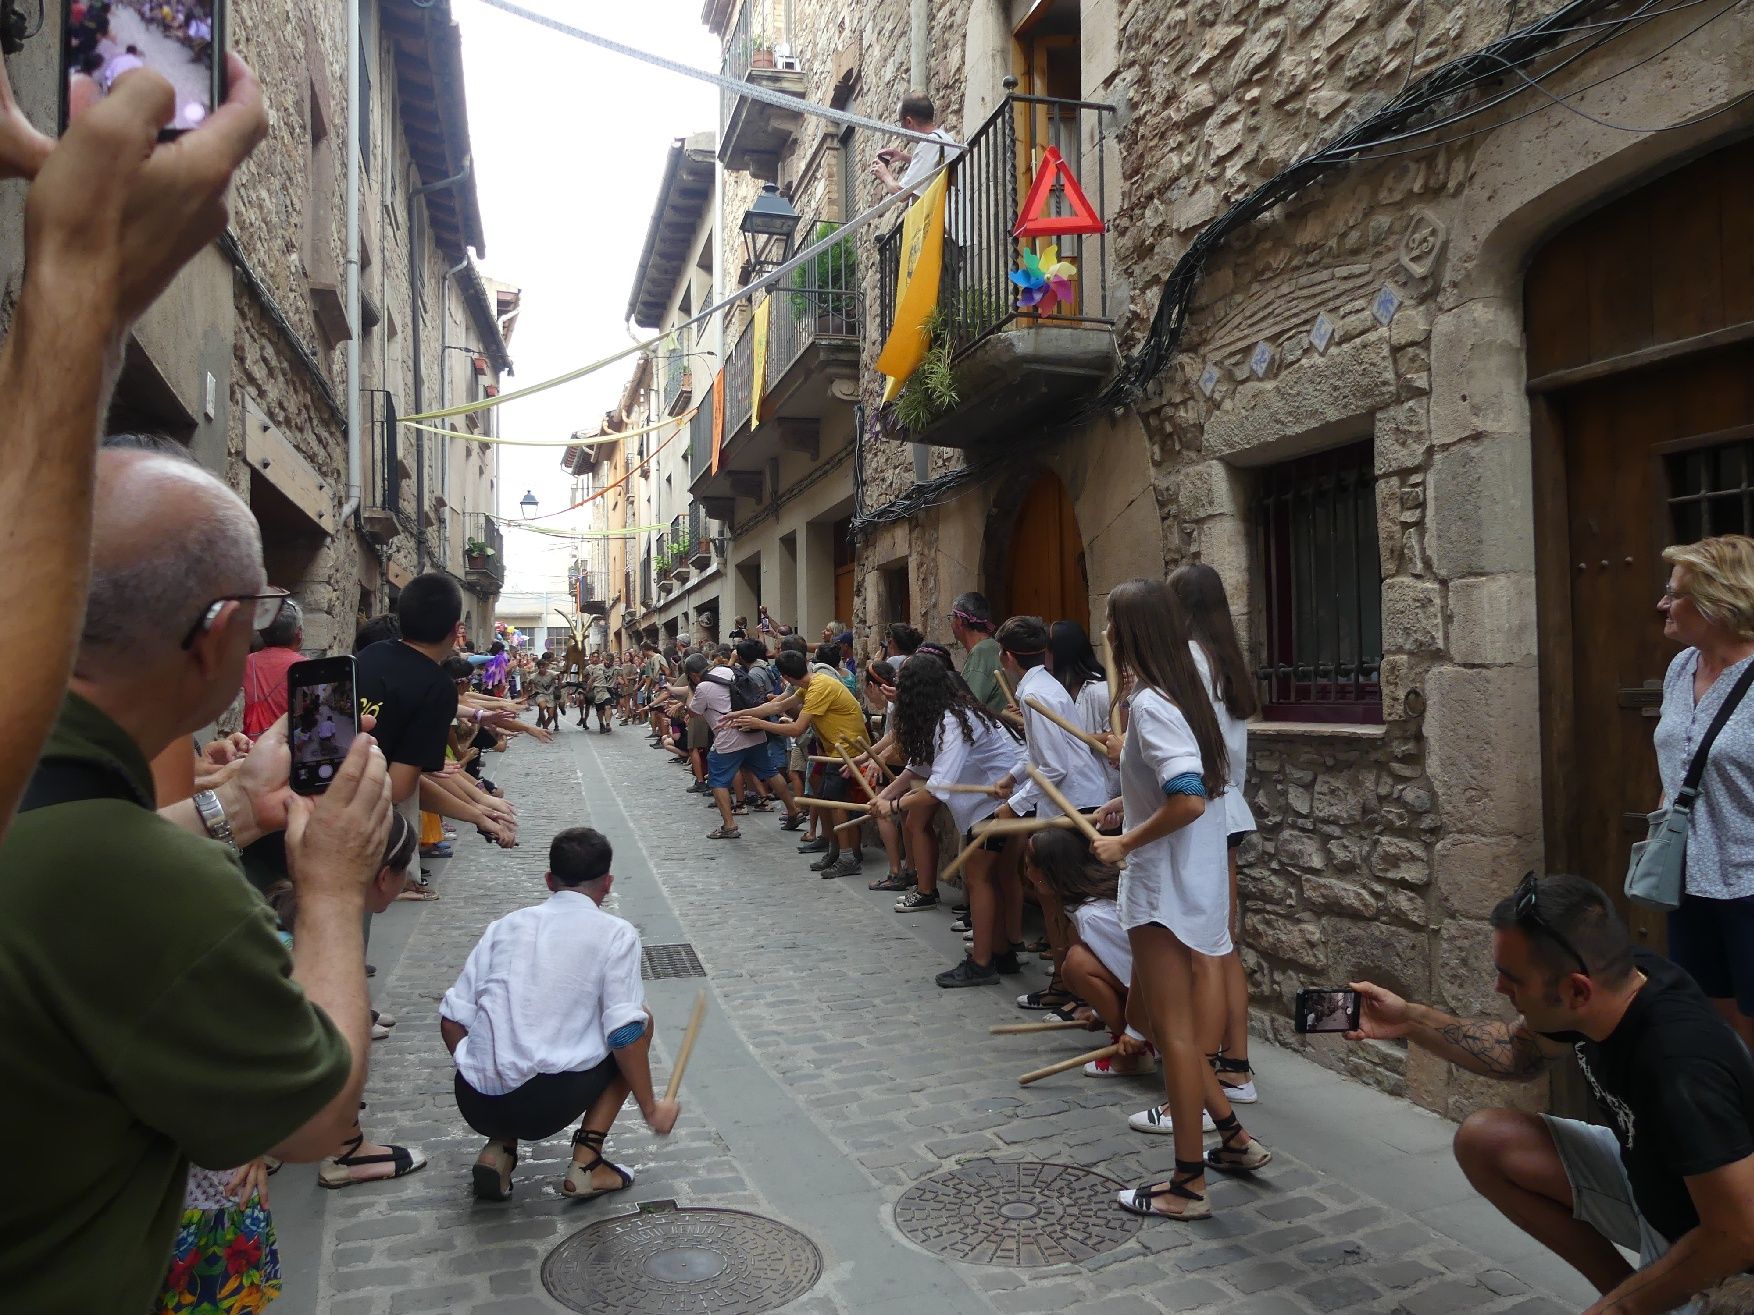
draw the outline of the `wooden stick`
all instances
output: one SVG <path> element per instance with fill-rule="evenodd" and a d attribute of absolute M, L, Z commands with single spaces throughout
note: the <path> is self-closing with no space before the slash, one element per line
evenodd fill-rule
<path fill-rule="evenodd" d="M 1087 840 L 1094 844 L 1101 838 L 1099 834 L 1086 816 L 1073 807 L 1055 784 L 1043 776 L 1035 766 L 1030 765 L 1027 769 L 1031 778 L 1046 796 L 1069 817 L 1073 819 L 1079 830 L 1083 832 Z"/>
<path fill-rule="evenodd" d="M 845 822 L 835 825 L 833 830 L 838 831 L 847 830 L 863 826 L 867 820 L 867 815 L 860 814 Z"/>
<path fill-rule="evenodd" d="M 1075 1029 L 1090 1030 L 1086 1022 L 1079 1020 L 1062 1020 L 1017 1024 L 995 1025 L 988 1028 L 991 1035 L 1016 1035 Z"/>
<path fill-rule="evenodd" d="M 940 870 L 937 879 L 942 882 L 947 880 L 958 872 L 972 854 L 982 845 L 983 837 L 976 837 L 952 860 L 950 864 Z"/>
<path fill-rule="evenodd" d="M 860 752 L 870 760 L 877 768 L 886 784 L 893 782 L 894 774 L 884 762 L 873 751 L 872 742 L 867 738 L 860 741 Z"/>
<path fill-rule="evenodd" d="M 841 765 L 841 761 L 838 757 L 819 755 L 808 755 L 807 762 L 818 764 Z"/>
<path fill-rule="evenodd" d="M 994 672 L 996 680 L 1005 694 L 1010 705 L 1014 707 L 1019 707 L 1015 692 L 1008 679 L 1005 675 L 1001 667 L 996 667 Z"/>
<path fill-rule="evenodd" d="M 995 787 L 970 784 L 949 784 L 938 787 L 951 793 L 980 794 L 996 797 L 1002 797 Z"/>
<path fill-rule="evenodd" d="M 806 796 L 798 796 L 797 801 L 801 806 L 817 808 L 846 811 L 865 812 L 869 810 L 870 804 L 851 801 L 827 800 Z"/>
<path fill-rule="evenodd" d="M 1109 693 L 1109 728 L 1112 734 L 1118 732 L 1116 717 L 1121 693 L 1121 675 L 1114 661 L 1106 625 L 1101 633 L 1101 656 L 1108 677 Z"/>
<path fill-rule="evenodd" d="M 844 746 L 838 749 L 839 754 L 852 778 L 869 800 L 875 801 L 877 794 L 865 776 L 858 768 Z"/>
<path fill-rule="evenodd" d="M 1027 834 L 1046 829 L 1077 829 L 1077 823 L 1067 816 L 1052 819 L 1036 817 L 996 819 L 975 825 L 971 830 L 974 835 L 983 838 L 988 835 Z"/>
<path fill-rule="evenodd" d="M 1086 744 L 1107 759 L 1107 745 L 1105 741 L 1070 722 L 1033 697 L 1029 697 L 1024 701 L 1027 706 L 1065 731 Z"/>
<path fill-rule="evenodd" d="M 697 996 L 688 1026 L 672 1068 L 665 1096 L 665 1100 L 674 1100 L 679 1092 L 684 1072 L 705 1017 L 707 1005 L 707 994 L 704 987 Z"/>
<path fill-rule="evenodd" d="M 1120 1052 L 1120 1045 L 1112 1044 L 1096 1050 L 1091 1051 L 1021 1075 L 1018 1080 L 1020 1086 L 1026 1086 L 1050 1076 L 1080 1067 L 1089 1062 L 1112 1057 Z"/>

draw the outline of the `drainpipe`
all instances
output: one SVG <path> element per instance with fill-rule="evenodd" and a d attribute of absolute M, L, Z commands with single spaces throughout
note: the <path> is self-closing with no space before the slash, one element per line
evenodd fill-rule
<path fill-rule="evenodd" d="M 347 0 L 347 153 L 345 175 L 345 259 L 344 274 L 346 310 L 350 332 L 345 349 L 347 384 L 346 407 L 347 471 L 346 498 L 338 519 L 338 526 L 347 524 L 362 502 L 361 338 L 363 333 L 360 279 L 361 264 L 360 213 L 361 154 L 360 147 L 362 114 L 360 77 L 361 45 L 360 0 Z"/>
<path fill-rule="evenodd" d="M 409 273 L 411 305 L 413 368 L 413 407 L 416 414 L 424 410 L 421 293 L 421 247 L 425 234 L 418 224 L 417 202 L 434 191 L 455 186 L 469 179 L 472 173 L 472 156 L 465 159 L 462 169 L 456 175 L 408 190 L 407 219 Z M 424 572 L 426 557 L 426 538 L 420 522 L 426 507 L 424 430 L 416 430 L 416 534 L 417 574 Z"/>
<path fill-rule="evenodd" d="M 441 280 L 440 312 L 441 320 L 441 350 L 439 359 L 441 392 L 440 410 L 449 409 L 449 361 L 448 352 L 451 346 L 448 342 L 448 296 L 452 279 L 470 263 L 466 252 L 458 263 L 446 270 Z M 442 449 L 441 474 L 448 475 L 451 439 L 440 439 L 446 446 Z M 440 493 L 446 498 L 447 510 L 451 509 L 448 488 L 441 488 Z M 448 561 L 448 543 L 445 555 Z"/>
<path fill-rule="evenodd" d="M 928 75 L 929 33 L 929 0 L 911 0 L 910 7 L 909 84 L 911 89 L 927 90 Z"/>

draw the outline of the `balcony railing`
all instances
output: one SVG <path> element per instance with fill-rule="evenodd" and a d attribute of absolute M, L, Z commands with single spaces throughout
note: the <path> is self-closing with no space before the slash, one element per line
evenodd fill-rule
<path fill-rule="evenodd" d="M 700 404 L 690 422 L 689 444 L 691 484 L 697 481 L 711 468 L 713 429 L 713 385 L 709 385 L 703 392 Z"/>
<path fill-rule="evenodd" d="M 753 389 L 753 361 L 754 335 L 751 325 L 746 327 L 729 354 L 724 377 L 726 396 L 724 411 L 724 429 L 727 439 L 749 420 Z"/>
<path fill-rule="evenodd" d="M 656 579 L 660 584 L 669 579 L 671 565 L 666 533 L 661 532 L 654 537 L 651 553 L 651 557 Z"/>
<path fill-rule="evenodd" d="M 678 346 L 665 354 L 663 364 L 663 405 L 665 415 L 676 415 L 688 405 L 692 397 L 692 380 L 688 355 Z"/>
<path fill-rule="evenodd" d="M 770 321 L 765 378 L 770 385 L 797 361 L 812 343 L 822 339 L 855 340 L 859 337 L 862 317 L 855 244 L 851 238 L 833 245 L 808 264 L 794 271 L 770 296 Z M 832 234 L 840 225 L 821 221 L 805 230 L 810 245 Z"/>
<path fill-rule="evenodd" d="M 655 598 L 653 551 L 649 547 L 642 555 L 641 563 L 639 603 L 642 609 L 651 607 Z"/>
<path fill-rule="evenodd" d="M 679 513 L 671 522 L 667 531 L 671 557 L 678 563 L 684 563 L 692 554 L 694 544 L 693 527 L 688 513 Z"/>
<path fill-rule="evenodd" d="M 505 576 L 503 533 L 495 518 L 484 513 L 470 513 L 465 518 L 465 535 L 464 562 L 466 579 L 471 583 L 488 585 L 495 589 L 502 588 Z"/>
<path fill-rule="evenodd" d="M 1020 288 L 1009 277 L 1020 268 L 1024 240 L 1011 238 L 1023 195 L 1047 146 L 1057 147 L 1093 204 L 1100 209 L 1107 199 L 1104 141 L 1112 126 L 1113 106 L 1012 94 L 980 126 L 951 166 L 943 273 L 938 297 L 943 329 L 955 356 L 1016 322 L 1112 325 L 1113 317 L 1107 302 L 1107 235 L 1057 237 L 1059 257 L 1078 268 L 1069 302 L 1059 303 L 1049 316 L 1019 307 Z M 877 335 L 886 336 L 893 322 L 901 253 L 900 223 L 878 240 L 880 301 Z M 1062 187 L 1055 187 L 1047 207 L 1050 214 L 1070 213 Z"/>
<path fill-rule="evenodd" d="M 705 532 L 706 521 L 702 507 L 697 503 L 692 503 L 688 515 L 688 538 L 690 546 L 690 559 L 697 567 L 704 568 L 711 561 L 712 547 L 711 543 Z"/>
<path fill-rule="evenodd" d="M 725 77 L 747 82 L 752 69 L 773 69 L 777 62 L 776 48 L 788 44 L 791 0 L 743 0 L 734 26 L 726 39 L 721 71 Z M 721 136 L 731 120 L 738 96 L 726 87 L 721 94 Z"/>

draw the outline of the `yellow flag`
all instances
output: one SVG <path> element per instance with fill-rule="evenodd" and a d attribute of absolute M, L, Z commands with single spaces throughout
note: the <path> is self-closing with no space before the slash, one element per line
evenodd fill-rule
<path fill-rule="evenodd" d="M 764 297 L 754 311 L 752 329 L 753 378 L 751 396 L 751 429 L 758 427 L 760 420 L 761 402 L 765 388 L 765 368 L 770 317 L 771 297 Z"/>
<path fill-rule="evenodd" d="M 921 196 L 908 207 L 903 223 L 902 256 L 897 288 L 895 318 L 876 363 L 879 370 L 888 377 L 882 401 L 890 402 L 923 360 L 930 344 L 926 323 L 937 305 L 942 266 L 948 171 L 938 172 Z"/>

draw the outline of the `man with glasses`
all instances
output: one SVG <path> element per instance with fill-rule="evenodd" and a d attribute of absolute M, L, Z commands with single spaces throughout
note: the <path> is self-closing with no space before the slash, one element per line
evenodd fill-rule
<path fill-rule="evenodd" d="M 1360 1029 L 1350 1039 L 1405 1039 L 1449 1062 L 1486 1077 L 1529 1082 L 1569 1047 L 1600 1105 L 1606 1126 L 1503 1108 L 1478 1111 L 1462 1123 L 1455 1140 L 1457 1160 L 1472 1184 L 1508 1218 L 1580 1271 L 1603 1295 L 1589 1315 L 1646 1315 L 1679 1309 L 1723 1280 L 1754 1267 L 1754 1059 L 1688 975 L 1660 956 L 1636 946 L 1602 890 L 1571 875 L 1536 879 L 1531 872 L 1491 914 L 1497 989 L 1521 1015 L 1513 1021 L 1457 1018 L 1366 982 L 1353 984 L 1363 1001 Z M 1639 1268 L 1628 1265 L 1617 1246 L 1638 1253 Z"/>
<path fill-rule="evenodd" d="M 370 734 L 359 736 L 327 792 L 314 801 L 291 798 L 285 726 L 270 728 L 227 784 L 157 813 L 149 762 L 217 718 L 237 697 L 254 632 L 275 620 L 284 596 L 266 588 L 259 531 L 247 506 L 222 482 L 182 457 L 118 448 L 97 456 L 90 588 L 69 691 L 18 816 L 0 849 L 0 1051 L 6 1058 L 0 1117 L 48 1151 L 21 1169 L 31 1188 L 0 1195 L 0 1284 L 9 1308 L 42 1312 L 145 1310 L 162 1288 L 190 1162 L 223 1169 L 268 1153 L 299 1163 L 322 1159 L 352 1127 L 365 1077 L 369 1035 L 362 932 L 367 891 L 382 861 L 392 807 L 387 767 Z M 296 951 L 282 947 L 271 912 L 242 877 L 238 849 L 280 829 L 301 902 Z"/>

